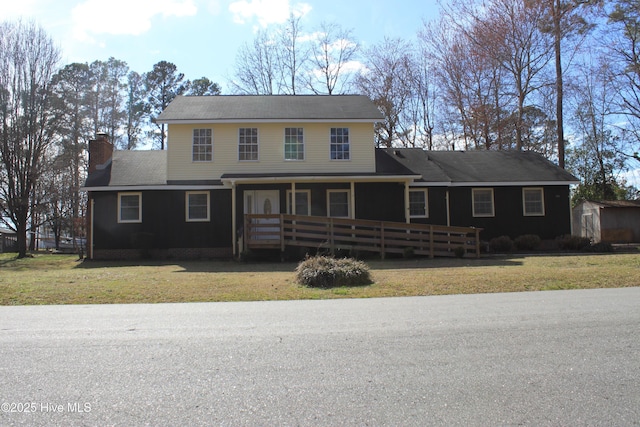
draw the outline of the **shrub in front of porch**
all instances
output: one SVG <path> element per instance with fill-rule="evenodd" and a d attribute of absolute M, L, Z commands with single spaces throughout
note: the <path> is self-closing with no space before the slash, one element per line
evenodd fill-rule
<path fill-rule="evenodd" d="M 347 286 L 359 286 L 368 285 L 372 283 L 371 277 L 368 266 L 363 262 L 349 258 L 338 259 L 326 256 L 315 256 L 308 258 L 300 263 L 296 269 L 296 277 L 299 284 L 311 287 L 327 288 Z"/>

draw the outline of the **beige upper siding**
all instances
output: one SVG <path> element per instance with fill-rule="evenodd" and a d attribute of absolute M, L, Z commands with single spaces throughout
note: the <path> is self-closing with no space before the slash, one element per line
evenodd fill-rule
<path fill-rule="evenodd" d="M 356 123 L 249 123 L 197 124 L 168 124 L 168 180 L 204 180 L 219 179 L 223 174 L 232 173 L 264 174 L 271 173 L 375 173 L 375 148 L 373 123 Z M 192 135 L 195 128 L 209 128 L 213 130 L 213 160 L 209 162 L 192 162 Z M 304 128 L 305 161 L 284 160 L 284 130 L 288 127 Z M 238 129 L 242 127 L 258 129 L 258 138 L 259 152 L 257 161 L 238 161 Z M 351 160 L 330 160 L 330 129 L 334 127 L 349 128 L 350 152 Z"/>

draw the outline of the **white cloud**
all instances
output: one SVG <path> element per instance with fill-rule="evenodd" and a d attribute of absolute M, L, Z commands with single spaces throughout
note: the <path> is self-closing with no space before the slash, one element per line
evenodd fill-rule
<path fill-rule="evenodd" d="M 0 20 L 17 18 L 18 17 L 32 15 L 35 10 L 35 0 L 26 0 L 28 1 L 14 2 L 12 1 L 2 5 L 0 9 Z"/>
<path fill-rule="evenodd" d="M 49 6 L 52 0 L 21 0 L 17 1 L 9 0 L 4 0 L 0 9 L 0 21 L 9 20 L 14 20 L 22 18 L 28 20 L 39 15 L 41 11 Z"/>
<path fill-rule="evenodd" d="M 151 27 L 151 19 L 158 15 L 165 17 L 175 16 L 173 17 L 193 16 L 198 12 L 193 0 L 111 0 L 107 1 L 101 0 L 88 0 L 75 7 L 72 11 L 72 17 L 74 24 L 74 34 L 76 38 L 83 40 L 91 40 L 91 34 L 138 35 L 148 31 Z"/>
<path fill-rule="evenodd" d="M 271 24 L 277 24 L 284 23 L 292 12 L 295 16 L 303 16 L 309 13 L 312 9 L 311 5 L 304 3 L 297 3 L 291 7 L 289 0 L 240 0 L 234 2 L 229 5 L 229 11 L 232 13 L 234 22 L 244 24 L 253 20 L 257 20 L 260 26 L 265 27 Z"/>
<path fill-rule="evenodd" d="M 357 73 L 361 72 L 366 71 L 366 69 L 365 65 L 361 62 L 356 60 L 346 62 L 343 66 L 343 72 L 350 73 Z"/>
<path fill-rule="evenodd" d="M 211 15 L 215 16 L 219 15 L 221 11 L 221 7 L 220 0 L 209 0 L 207 9 Z"/>

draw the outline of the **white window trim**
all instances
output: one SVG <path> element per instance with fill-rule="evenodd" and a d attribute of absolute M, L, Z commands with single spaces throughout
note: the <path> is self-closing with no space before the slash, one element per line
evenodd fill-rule
<path fill-rule="evenodd" d="M 311 190 L 307 189 L 303 189 L 305 190 L 295 190 L 295 194 L 302 193 L 306 193 L 307 195 L 307 209 L 308 215 L 311 215 Z M 292 212 L 291 205 L 293 201 L 292 194 L 292 190 L 287 190 L 286 195 L 286 201 L 287 205 L 286 207 L 286 211 L 289 215 Z M 300 215 L 297 211 L 295 215 Z"/>
<path fill-rule="evenodd" d="M 473 188 L 472 191 L 472 209 L 473 217 L 495 217 L 495 205 L 494 188 Z M 475 197 L 476 191 L 491 191 L 491 214 L 477 214 L 475 211 Z"/>
<path fill-rule="evenodd" d="M 522 190 L 523 215 L 524 216 L 545 216 L 544 191 L 544 187 L 523 187 Z M 542 212 L 531 213 L 527 213 L 526 206 L 526 202 L 525 195 L 526 191 L 531 191 L 529 190 L 539 191 L 541 198 Z"/>
<path fill-rule="evenodd" d="M 255 127 L 242 127 L 238 128 L 238 149 L 237 153 L 238 157 L 238 162 L 243 162 L 241 163 L 249 162 L 247 163 L 255 162 L 259 162 L 260 156 L 260 142 L 259 129 Z M 240 130 L 242 129 L 255 129 L 256 131 L 256 145 L 258 150 L 257 151 L 257 158 L 255 159 L 240 159 Z"/>
<path fill-rule="evenodd" d="M 342 218 L 351 218 L 351 212 L 352 208 L 351 203 L 351 191 L 348 189 L 328 189 L 327 192 L 327 217 Z M 331 216 L 331 209 L 330 198 L 332 193 L 347 193 L 347 205 L 348 211 L 346 216 Z"/>
<path fill-rule="evenodd" d="M 283 156 L 285 161 L 288 162 L 301 162 L 306 160 L 306 148 L 304 132 L 304 128 L 298 127 L 293 127 L 289 126 L 291 127 L 286 127 L 284 130 L 284 134 L 283 149 L 284 151 Z M 287 137 L 286 133 L 286 129 L 302 129 L 302 158 L 300 159 L 290 159 L 286 158 L 286 137 Z"/>
<path fill-rule="evenodd" d="M 425 214 L 423 215 L 411 215 L 410 206 L 410 201 L 409 204 L 409 208 L 410 218 L 429 218 L 429 210 L 428 205 L 429 207 L 428 198 L 428 189 L 409 189 L 409 193 L 416 192 L 420 192 L 424 193 L 424 200 L 425 204 L 424 208 Z"/>
<path fill-rule="evenodd" d="M 192 148 L 191 157 L 192 163 L 204 163 L 213 162 L 214 158 L 214 132 L 212 128 L 193 128 L 191 134 L 191 144 Z M 194 141 L 195 137 L 194 132 L 197 130 L 210 130 L 211 132 L 211 159 L 207 160 L 195 160 L 194 157 L 194 153 L 195 143 Z"/>
<path fill-rule="evenodd" d="M 210 191 L 187 191 L 185 194 L 185 222 L 210 222 Z M 189 195 L 197 195 L 200 194 L 206 194 L 207 198 L 207 218 L 189 218 L 189 209 L 190 208 L 189 201 Z"/>
<path fill-rule="evenodd" d="M 118 223 L 142 223 L 142 192 L 119 192 L 117 196 Z M 134 220 L 126 220 L 122 219 L 121 212 L 122 214 L 121 207 L 121 200 L 122 196 L 138 196 L 138 218 Z"/>
<path fill-rule="evenodd" d="M 329 160 L 333 162 L 350 162 L 352 159 L 352 150 L 351 133 L 351 129 L 348 127 L 333 127 L 329 129 Z M 347 129 L 348 133 L 348 137 L 349 143 L 348 141 L 349 149 L 349 158 L 347 159 L 333 159 L 332 156 L 331 148 L 332 144 L 331 137 L 331 130 L 334 129 Z"/>

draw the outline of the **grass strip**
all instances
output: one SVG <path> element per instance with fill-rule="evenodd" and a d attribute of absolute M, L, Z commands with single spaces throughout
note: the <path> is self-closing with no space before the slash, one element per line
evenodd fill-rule
<path fill-rule="evenodd" d="M 282 300 L 303 299 L 358 298 L 552 290 L 559 289 L 580 289 L 640 286 L 640 255 L 631 253 L 616 254 L 578 254 L 485 257 L 480 259 L 400 259 L 383 261 L 367 260 L 374 282 L 371 286 L 313 289 L 299 285 L 295 280 L 296 263 L 242 263 L 231 261 L 174 261 L 139 263 L 93 261 L 78 261 L 77 256 L 38 254 L 31 258 L 16 259 L 14 254 L 0 254 L 0 305 L 82 304 L 146 303 Z"/>

